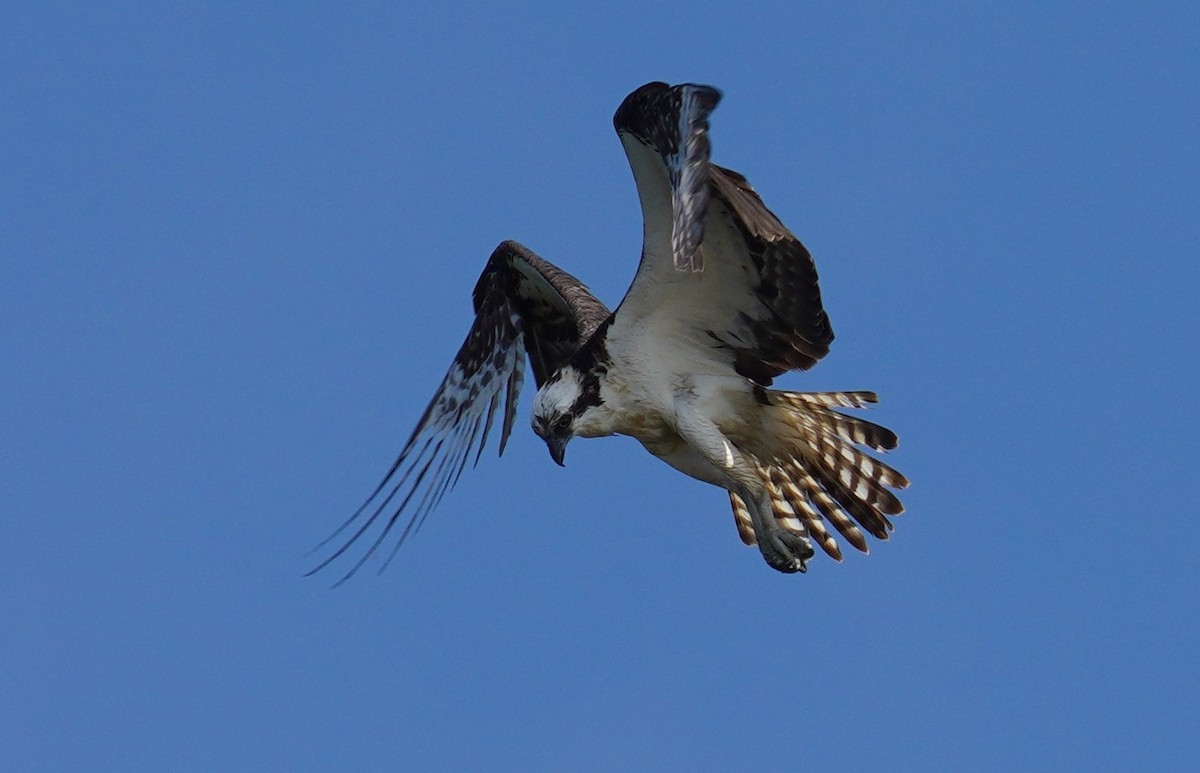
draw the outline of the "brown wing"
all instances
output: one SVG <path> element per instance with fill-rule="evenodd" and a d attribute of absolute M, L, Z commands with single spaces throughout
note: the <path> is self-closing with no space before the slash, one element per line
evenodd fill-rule
<path fill-rule="evenodd" d="M 476 319 L 444 378 L 396 460 L 369 497 L 318 549 L 357 525 L 336 550 L 307 574 L 312 574 L 335 561 L 377 524 L 377 533 L 364 553 L 341 579 L 339 584 L 357 572 L 385 541 L 405 512 L 409 516 L 382 568 L 458 480 L 471 456 L 477 464 L 503 396 L 504 404 L 499 451 L 502 455 L 514 423 L 527 353 L 539 385 L 577 350 L 610 314 L 578 279 L 545 261 L 518 243 L 506 240 L 495 249 L 472 293 Z"/>
<path fill-rule="evenodd" d="M 736 355 L 735 366 L 740 374 L 768 386 L 775 376 L 792 369 L 808 369 L 827 353 L 834 336 L 828 317 L 823 308 L 815 264 L 808 250 L 765 205 L 743 175 L 710 163 L 709 176 L 713 200 L 720 202 L 728 212 L 730 224 L 738 231 L 757 273 L 756 291 L 768 313 L 747 317 L 753 335 L 753 347 L 732 345 Z"/>
<path fill-rule="evenodd" d="M 610 315 L 609 310 L 577 278 L 550 263 L 515 241 L 506 241 L 497 247 L 472 292 L 477 316 L 489 309 L 511 306 L 519 317 L 523 340 L 538 388 L 583 344 Z"/>

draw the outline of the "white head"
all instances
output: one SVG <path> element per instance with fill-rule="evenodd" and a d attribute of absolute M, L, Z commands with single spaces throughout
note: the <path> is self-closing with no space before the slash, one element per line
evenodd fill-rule
<path fill-rule="evenodd" d="M 535 397 L 531 422 L 533 431 L 545 441 L 552 457 L 557 464 L 562 465 L 567 444 L 576 434 L 576 422 L 589 406 L 596 404 L 596 399 L 588 400 L 585 393 L 583 373 L 568 365 L 555 373 L 541 387 Z"/>

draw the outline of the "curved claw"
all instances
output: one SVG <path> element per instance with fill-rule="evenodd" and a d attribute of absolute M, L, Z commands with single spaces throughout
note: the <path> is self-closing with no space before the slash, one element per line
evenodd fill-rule
<path fill-rule="evenodd" d="M 758 539 L 758 544 L 765 561 L 775 570 L 785 573 L 806 572 L 806 561 L 814 556 L 814 550 L 809 540 L 799 533 L 785 529 L 773 529 Z"/>

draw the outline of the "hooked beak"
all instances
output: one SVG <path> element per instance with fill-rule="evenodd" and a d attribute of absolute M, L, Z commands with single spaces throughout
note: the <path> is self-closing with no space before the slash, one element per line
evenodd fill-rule
<path fill-rule="evenodd" d="M 550 454 L 555 463 L 565 467 L 564 461 L 566 448 L 568 437 L 552 437 L 545 440 Z"/>

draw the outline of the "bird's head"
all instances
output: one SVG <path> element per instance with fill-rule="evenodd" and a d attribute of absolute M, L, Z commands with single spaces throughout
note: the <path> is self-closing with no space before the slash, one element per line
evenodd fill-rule
<path fill-rule="evenodd" d="M 551 457 L 562 467 L 567 444 L 577 433 L 576 422 L 589 404 L 585 401 L 582 374 L 575 368 L 567 366 L 554 373 L 542 386 L 535 397 L 532 416 L 532 430 L 547 444 Z"/>

